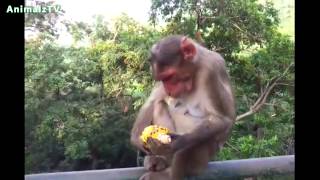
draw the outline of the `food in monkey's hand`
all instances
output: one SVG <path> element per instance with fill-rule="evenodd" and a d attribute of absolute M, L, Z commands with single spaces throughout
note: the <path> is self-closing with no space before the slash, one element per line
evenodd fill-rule
<path fill-rule="evenodd" d="M 150 125 L 145 128 L 140 137 L 144 144 L 144 146 L 148 148 L 148 139 L 151 138 L 156 139 L 162 143 L 165 144 L 169 144 L 171 142 L 171 138 L 170 135 L 167 134 L 170 133 L 169 129 L 167 128 L 156 125 Z"/>

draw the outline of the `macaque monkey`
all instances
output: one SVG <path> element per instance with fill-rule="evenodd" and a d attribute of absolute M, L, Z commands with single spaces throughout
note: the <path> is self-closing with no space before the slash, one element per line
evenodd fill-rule
<path fill-rule="evenodd" d="M 131 143 L 146 154 L 144 165 L 148 172 L 141 176 L 140 180 L 181 180 L 185 177 L 189 176 L 198 175 L 205 170 L 211 157 L 213 157 L 223 145 L 229 136 L 236 117 L 235 110 L 235 102 L 228 74 L 226 70 L 224 59 L 217 53 L 209 50 L 187 37 L 178 35 L 174 35 L 165 38 L 161 40 L 152 47 L 150 60 L 153 76 L 157 83 L 152 91 L 150 96 L 140 110 L 133 126 L 131 134 Z M 146 149 L 139 138 L 145 127 L 150 125 L 157 125 L 167 127 L 172 133 L 172 140 L 170 144 L 162 144 L 155 140 L 149 140 L 152 145 L 150 149 Z"/>

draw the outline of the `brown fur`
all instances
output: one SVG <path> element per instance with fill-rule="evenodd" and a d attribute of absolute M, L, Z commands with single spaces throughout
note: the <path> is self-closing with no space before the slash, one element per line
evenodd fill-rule
<path fill-rule="evenodd" d="M 141 145 L 139 137 L 143 129 L 147 126 L 153 124 L 164 125 L 180 136 L 170 144 L 171 154 L 164 154 L 163 157 L 168 161 L 167 168 L 163 171 L 163 162 L 161 166 L 159 161 L 160 170 L 156 172 L 149 172 L 140 178 L 143 179 L 162 180 L 166 179 L 179 180 L 188 175 L 197 175 L 205 169 L 210 158 L 214 156 L 228 138 L 235 119 L 235 104 L 228 75 L 225 68 L 224 60 L 218 53 L 210 51 L 190 40 L 196 48 L 197 52 L 192 61 L 198 70 L 194 72 L 195 84 L 195 90 L 190 93 L 177 98 L 172 98 L 168 96 L 161 82 L 158 83 L 146 103 L 141 109 L 132 129 L 131 141 L 135 146 L 153 156 L 152 152 L 145 150 Z M 157 167 L 156 157 L 153 161 L 145 163 L 145 167 L 151 165 Z M 161 42 L 155 46 L 158 52 L 166 53 L 161 47 Z"/>

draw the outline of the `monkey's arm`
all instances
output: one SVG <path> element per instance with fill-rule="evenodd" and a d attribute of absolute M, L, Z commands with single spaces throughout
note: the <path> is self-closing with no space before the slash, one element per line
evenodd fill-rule
<path fill-rule="evenodd" d="M 224 62 L 223 58 L 219 57 L 214 58 L 214 67 L 220 71 L 213 71 L 209 74 L 207 82 L 213 81 L 216 83 L 209 84 L 207 91 L 211 93 L 210 100 L 212 105 L 209 109 L 213 110 L 209 114 L 206 120 L 201 124 L 192 132 L 181 136 L 176 139 L 172 144 L 172 149 L 174 152 L 178 150 L 183 148 L 187 148 L 209 140 L 214 138 L 217 142 L 225 138 L 229 133 L 234 123 L 235 115 L 234 102 L 233 95 L 230 89 L 230 82 L 228 78 L 228 75 L 225 69 Z"/>
<path fill-rule="evenodd" d="M 183 149 L 188 148 L 207 141 L 211 139 L 215 139 L 218 140 L 222 138 L 225 138 L 229 133 L 232 126 L 233 122 L 231 118 L 225 117 L 217 117 L 213 119 L 209 119 L 205 121 L 194 130 L 193 132 L 182 135 L 176 138 L 173 142 L 171 146 L 173 152 L 175 152 L 179 150 L 179 149 Z"/>
<path fill-rule="evenodd" d="M 169 121 L 162 105 L 164 103 L 159 103 L 166 95 L 163 89 L 160 85 L 162 84 L 158 83 L 157 83 L 151 93 L 149 97 L 139 111 L 139 112 L 133 125 L 131 133 L 131 143 L 144 152 L 148 154 L 151 152 L 143 146 L 143 142 L 140 140 L 140 136 L 145 127 L 154 124 L 162 125 L 166 127 L 167 124 L 169 126 L 168 127 L 171 131 L 171 127 L 165 120 Z M 157 121 L 165 121 L 161 123 Z M 156 117 L 153 116 L 156 115 Z"/>
<path fill-rule="evenodd" d="M 141 108 L 134 123 L 132 128 L 130 142 L 134 145 L 139 149 L 147 154 L 149 154 L 149 151 L 145 148 L 144 147 L 142 141 L 140 140 L 140 136 L 145 127 L 146 127 L 152 124 L 153 118 L 153 110 L 154 108 L 153 101 L 147 101 Z"/>

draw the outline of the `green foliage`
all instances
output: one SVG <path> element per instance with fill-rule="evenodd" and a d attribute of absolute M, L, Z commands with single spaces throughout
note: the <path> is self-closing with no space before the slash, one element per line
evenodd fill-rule
<path fill-rule="evenodd" d="M 287 36 L 277 32 L 279 18 L 271 3 L 259 4 L 254 0 L 238 1 L 202 1 L 198 5 L 191 1 L 167 1 L 152 0 L 151 18 L 155 24 L 157 18 L 163 17 L 168 25 L 161 30 L 155 27 L 143 26 L 125 14 L 110 22 L 105 21 L 102 16 L 96 16 L 95 22 L 89 24 L 82 22 L 64 22 L 74 41 L 71 47 L 62 47 L 55 43 L 53 30 L 57 21 L 49 19 L 53 17 L 33 16 L 25 26 L 31 26 L 39 21 L 52 21 L 49 27 L 35 26 L 40 33 L 36 38 L 26 41 L 25 48 L 25 173 L 110 168 L 136 166 L 136 151 L 129 141 L 130 131 L 137 112 L 148 96 L 154 83 L 151 76 L 147 59 L 150 47 L 156 41 L 167 34 L 180 33 L 193 37 L 196 30 L 202 30 L 207 47 L 217 49 L 222 48 L 219 52 L 225 56 L 237 100 L 237 113 L 242 114 L 250 109 L 268 83 L 275 77 L 282 77 L 267 99 L 266 103 L 259 112 L 236 123 L 228 142 L 218 155 L 217 159 L 222 160 L 281 155 L 294 153 L 294 71 L 293 61 L 294 57 L 294 42 Z M 199 17 L 205 18 L 199 23 Z"/>
<path fill-rule="evenodd" d="M 169 23 L 166 33 L 170 34 L 175 33 L 184 34 L 193 37 L 196 30 L 201 31 L 207 47 L 216 49 L 220 49 L 220 51 L 228 61 L 231 60 L 230 54 L 237 53 L 242 49 L 240 45 L 241 43 L 247 46 L 250 46 L 256 43 L 261 44 L 265 43 L 267 39 L 271 37 L 279 22 L 276 9 L 274 9 L 271 2 L 268 2 L 264 5 L 258 4 L 256 0 L 234 1 L 235 0 L 221 1 L 214 0 L 206 1 L 197 1 L 189 0 L 185 1 L 179 0 L 175 1 L 165 0 L 167 1 L 153 0 L 151 10 L 151 20 L 153 23 L 157 22 L 157 18 L 162 17 Z"/>
<path fill-rule="evenodd" d="M 76 169 L 118 167 L 134 166 L 135 153 L 129 142 L 129 130 L 135 117 L 134 108 L 139 108 L 147 96 L 146 91 L 150 91 L 152 78 L 147 75 L 149 67 L 145 60 L 148 54 L 148 48 L 159 36 L 150 29 L 141 26 L 125 15 L 115 22 L 119 32 L 112 32 L 118 35 L 114 38 L 110 32 L 108 37 L 100 33 L 106 26 L 101 27 L 103 20 L 98 18 L 94 25 L 89 26 L 79 23 L 68 25 L 73 28 L 72 33 L 79 32 L 85 29 L 89 33 L 87 38 L 95 40 L 91 47 L 76 47 L 62 48 L 53 43 L 48 43 L 41 39 L 35 39 L 26 43 L 26 71 L 25 75 L 26 89 L 26 145 L 26 172 L 47 171 L 58 169 L 64 169 L 71 166 Z M 48 165 L 48 162 L 58 161 L 58 163 Z M 86 165 L 82 165 L 83 159 L 87 161 Z M 49 155 L 52 151 L 56 156 Z M 39 144 L 46 145 L 39 148 Z M 144 34 L 153 35 L 149 37 Z M 126 105 L 129 109 L 125 111 Z M 39 156 L 34 157 L 38 152 Z M 111 37 L 115 39 L 105 39 Z M 59 147 L 59 151 L 54 149 Z M 47 157 L 47 161 L 42 160 Z"/>
<path fill-rule="evenodd" d="M 237 113 L 242 114 L 249 110 L 261 94 L 261 93 L 273 79 L 281 76 L 281 79 L 268 98 L 268 106 L 255 115 L 247 118 L 245 122 L 240 122 L 236 124 L 231 138 L 226 146 L 219 154 L 218 160 L 270 156 L 282 154 L 293 154 L 293 132 L 294 106 L 293 89 L 294 73 L 292 64 L 294 59 L 294 45 L 289 36 L 281 34 L 277 32 L 280 23 L 278 13 L 271 1 L 263 1 L 263 3 L 259 3 L 255 0 L 237 1 L 232 0 L 228 1 L 193 1 L 167 0 L 165 1 L 153 0 L 152 3 L 150 20 L 155 24 L 161 16 L 168 24 L 163 35 L 176 33 L 183 34 L 194 37 L 195 31 L 199 31 L 203 33 L 203 38 L 208 48 L 215 49 L 225 57 L 229 72 L 231 76 L 237 99 Z"/>
<path fill-rule="evenodd" d="M 50 13 L 26 13 L 25 16 L 25 31 L 30 32 L 28 31 L 42 33 L 39 35 L 44 38 L 48 38 L 51 40 L 58 37 L 59 36 L 58 31 L 57 24 L 59 21 L 59 17 L 63 15 L 65 12 L 58 4 L 52 1 L 47 2 L 39 1 L 41 0 L 36 0 L 34 1 L 36 6 L 47 7 L 52 7 L 52 9 L 56 8 L 58 11 L 52 10 Z"/>

